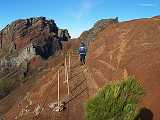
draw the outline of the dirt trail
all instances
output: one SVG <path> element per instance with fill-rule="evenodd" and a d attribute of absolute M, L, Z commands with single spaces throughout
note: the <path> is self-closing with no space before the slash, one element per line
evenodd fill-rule
<path fill-rule="evenodd" d="M 67 103 L 65 107 L 67 108 L 64 111 L 60 112 L 54 112 L 50 109 L 49 111 L 48 104 L 46 104 L 45 108 L 44 106 L 44 110 L 37 120 L 74 120 L 83 120 L 84 118 L 84 104 L 88 97 L 88 92 L 87 81 L 84 74 L 85 66 L 81 66 L 79 62 L 78 56 L 74 54 L 71 55 L 71 71 L 69 79 L 70 91 L 70 95 L 68 98 L 67 93 L 66 85 L 65 87 L 63 86 L 60 88 L 61 100 L 63 100 Z M 50 98 L 48 98 L 47 103 L 51 103 L 54 101 L 52 100 L 57 100 L 55 96 L 55 98 L 52 97 L 56 95 L 52 93 L 50 94 Z M 57 86 L 57 84 L 53 89 L 55 90 Z M 64 84 L 63 82 L 62 84 Z"/>

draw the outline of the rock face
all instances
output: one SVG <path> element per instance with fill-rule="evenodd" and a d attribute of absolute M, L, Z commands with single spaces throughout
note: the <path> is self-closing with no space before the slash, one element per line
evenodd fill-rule
<path fill-rule="evenodd" d="M 0 52 L 1 58 L 1 63 L 4 65 L 3 63 L 7 64 L 8 61 L 6 57 L 8 57 L 9 61 L 18 62 L 15 64 L 21 64 L 24 60 L 28 59 L 29 61 L 35 55 L 39 55 L 43 58 L 46 59 L 50 56 L 52 55 L 58 50 L 62 48 L 62 44 L 61 41 L 66 41 L 70 38 L 69 34 L 67 30 L 59 29 L 58 28 L 55 23 L 54 20 L 48 20 L 47 21 L 45 17 L 36 17 L 38 18 L 23 19 L 12 22 L 11 24 L 6 26 L 1 32 L 0 30 L 0 48 L 1 54 Z M 15 59 L 10 59 L 10 58 L 14 58 Z"/>
<path fill-rule="evenodd" d="M 21 19 L 13 22 L 0 31 L 0 77 L 3 77 L 11 72 L 18 70 L 21 74 L 25 74 L 28 70 L 28 63 L 37 55 L 41 56 L 42 59 L 47 59 L 52 55 L 54 55 L 57 51 L 62 49 L 62 41 L 68 41 L 70 38 L 70 36 L 67 29 L 59 29 L 54 21 L 55 20 L 48 20 L 44 17 L 36 17 L 38 18 Z M 35 65 L 31 65 L 29 66 L 33 66 Z M 0 88 L 1 89 L 1 85 Z M 0 91 L 1 94 L 1 90 Z"/>
<path fill-rule="evenodd" d="M 95 41 L 90 47 L 90 51 L 88 57 L 88 65 L 91 75 L 90 75 L 92 79 L 89 81 L 90 91 L 91 95 L 95 94 L 98 88 L 100 88 L 111 81 L 120 79 L 128 75 L 135 75 L 139 82 L 143 87 L 145 91 L 145 96 L 144 96 L 140 106 L 146 107 L 152 111 L 154 115 L 154 120 L 160 120 L 160 106 L 159 102 L 160 96 L 159 90 L 160 90 L 160 37 L 160 25 L 159 20 L 150 18 L 152 19 L 133 20 L 131 21 L 114 24 L 106 28 L 103 32 L 99 33 Z"/>
<path fill-rule="evenodd" d="M 10 51 L 15 48 L 17 50 L 18 50 L 24 47 L 32 41 L 35 41 L 47 39 L 48 36 L 49 38 L 49 33 L 53 33 L 52 32 L 55 34 L 57 33 L 58 29 L 56 25 L 53 20 L 46 20 L 46 18 L 44 17 L 37 17 L 39 18 L 34 18 L 18 20 L 11 23 L 11 24 L 6 26 L 1 32 L 1 37 L 0 37 L 1 42 L 0 47 L 1 45 L 1 49 L 10 48 Z"/>
<path fill-rule="evenodd" d="M 97 21 L 91 29 L 82 33 L 79 39 L 81 40 L 79 41 L 93 41 L 97 38 L 96 37 L 98 34 L 99 33 L 105 29 L 107 27 L 113 24 L 118 23 L 118 18 L 117 17 L 114 19 L 104 19 Z"/>
<path fill-rule="evenodd" d="M 38 18 L 23 19 L 12 22 L 11 24 L 6 26 L 0 33 L 0 45 L 1 51 L 4 51 L 0 54 L 4 53 L 5 55 L 10 53 L 14 51 L 18 52 L 18 51 L 22 49 L 32 42 L 36 48 L 37 46 L 41 47 L 44 47 L 47 43 L 48 42 L 52 42 L 57 35 L 58 38 L 58 28 L 55 23 L 54 20 L 46 20 L 46 18 L 44 17 L 36 17 Z M 69 35 L 66 34 L 63 36 L 66 37 L 66 41 L 69 36 Z M 56 45 L 57 47 L 59 46 L 57 45 Z M 56 40 L 54 41 L 57 42 Z M 53 43 L 55 44 L 57 43 Z"/>

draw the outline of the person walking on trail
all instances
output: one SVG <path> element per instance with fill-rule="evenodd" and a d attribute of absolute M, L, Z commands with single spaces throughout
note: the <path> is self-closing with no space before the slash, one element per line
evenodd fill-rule
<path fill-rule="evenodd" d="M 85 59 L 87 51 L 87 49 L 83 41 L 82 43 L 81 41 L 79 49 L 80 61 L 83 66 L 85 63 Z"/>

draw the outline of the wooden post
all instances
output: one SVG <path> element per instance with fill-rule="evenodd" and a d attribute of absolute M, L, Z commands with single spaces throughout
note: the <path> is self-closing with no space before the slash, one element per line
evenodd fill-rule
<path fill-rule="evenodd" d="M 67 71 L 67 76 L 66 77 L 68 90 L 68 94 L 69 96 L 69 91 L 70 93 L 69 88 L 69 79 L 68 68 Z"/>
<path fill-rule="evenodd" d="M 68 61 L 67 74 L 67 80 L 68 92 L 68 96 L 70 91 L 69 88 L 69 81 L 70 71 L 71 63 L 71 59 L 70 52 L 68 52 Z"/>
<path fill-rule="evenodd" d="M 69 94 L 69 90 L 70 92 L 69 87 L 69 74 L 68 71 L 69 73 L 68 69 L 70 68 L 67 68 L 71 65 L 69 65 L 70 63 L 67 64 L 67 57 L 65 55 L 65 82 L 64 80 L 65 84 L 67 82 L 68 96 Z"/>
<path fill-rule="evenodd" d="M 59 73 L 59 69 L 58 71 L 58 106 L 60 106 L 60 79 L 59 76 L 60 78 Z"/>
<path fill-rule="evenodd" d="M 65 58 L 65 81 L 63 82 L 66 82 L 67 74 L 67 66 L 66 55 Z"/>
<path fill-rule="evenodd" d="M 71 62 L 71 56 L 69 51 L 69 70 L 68 71 L 70 76 L 70 72 Z"/>

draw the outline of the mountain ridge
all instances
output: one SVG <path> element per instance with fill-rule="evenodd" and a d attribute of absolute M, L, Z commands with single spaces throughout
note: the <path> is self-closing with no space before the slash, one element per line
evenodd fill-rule
<path fill-rule="evenodd" d="M 14 102 L 9 105 L 13 107 L 7 109 L 4 113 L 2 108 L 0 107 L 0 111 L 10 120 L 11 120 L 17 116 L 23 117 L 20 119 L 33 119 L 34 115 L 35 115 L 34 111 L 39 106 L 43 109 L 37 119 L 48 120 L 54 119 L 61 120 L 69 119 L 70 120 L 84 120 L 84 104 L 88 99 L 90 97 L 94 96 L 99 89 L 108 84 L 114 80 L 120 79 L 129 75 L 135 76 L 143 87 L 145 91 L 145 95 L 140 103 L 138 108 L 145 107 L 151 110 L 154 116 L 154 120 L 159 120 L 160 116 L 159 115 L 159 99 L 160 95 L 157 91 L 160 89 L 159 82 L 160 73 L 159 68 L 160 54 L 159 56 L 160 48 L 159 49 L 160 41 L 160 27 L 159 19 L 151 18 L 134 20 L 123 22 L 107 24 L 103 29 L 98 29 L 96 34 L 91 33 L 94 40 L 78 38 L 74 40 L 68 41 L 64 48 L 66 52 L 72 51 L 71 60 L 71 75 L 69 80 L 71 88 L 71 93 L 75 93 L 72 90 L 76 90 L 82 92 L 78 90 L 83 90 L 83 88 L 88 88 L 85 90 L 75 98 L 71 100 L 69 104 L 66 104 L 66 109 L 62 112 L 56 113 L 49 109 L 49 104 L 57 101 L 57 78 L 53 77 L 57 75 L 57 70 L 65 66 L 63 53 L 56 57 L 50 57 L 47 61 L 47 65 L 43 68 L 41 72 L 36 74 L 29 79 L 22 87 L 17 89 L 18 92 L 20 90 L 25 93 L 19 93 L 19 99 L 17 103 L 17 98 L 14 98 Z M 76 50 L 79 46 L 81 40 L 88 43 L 88 47 L 87 62 L 85 66 L 81 66 L 79 62 L 78 54 Z M 61 95 L 64 96 L 67 94 L 67 89 L 63 81 L 63 77 L 64 73 L 62 71 L 62 78 L 60 90 Z M 7 103 L 10 103 L 10 99 L 5 98 L 5 103 L 1 101 L 0 106 L 7 107 Z M 52 90 L 48 90 L 53 81 L 56 85 L 52 87 Z M 90 38 L 87 35 L 91 36 L 87 33 L 85 38 Z M 14 92 L 10 97 L 15 97 Z M 46 101 L 44 108 L 43 106 L 43 102 Z M 30 101 L 33 103 L 30 106 Z M 27 91 L 22 90 L 23 88 Z M 49 95 L 47 98 L 47 93 Z"/>

